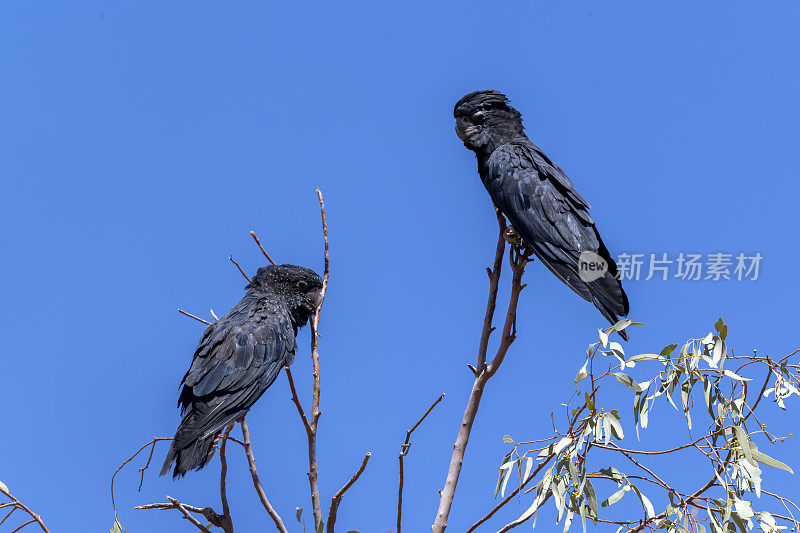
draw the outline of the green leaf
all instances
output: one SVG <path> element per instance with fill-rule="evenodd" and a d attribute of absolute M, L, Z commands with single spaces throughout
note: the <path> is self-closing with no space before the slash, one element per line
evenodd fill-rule
<path fill-rule="evenodd" d="M 619 418 L 614 412 L 605 414 L 605 418 L 609 420 L 610 428 L 615 438 L 622 440 L 624 436 L 622 427 L 619 422 Z"/>
<path fill-rule="evenodd" d="M 750 378 L 744 378 L 740 376 L 732 371 L 728 370 L 724 370 L 724 374 L 729 377 L 736 380 L 743 381 L 752 381 L 752 379 Z"/>
<path fill-rule="evenodd" d="M 11 492 L 9 490 L 8 488 L 4 483 L 0 481 L 0 490 L 7 494 Z"/>
<path fill-rule="evenodd" d="M 744 429 L 739 425 L 735 425 L 733 429 L 740 448 L 741 448 L 747 461 L 753 465 L 753 466 L 757 466 L 752 454 L 750 446 L 750 440 L 747 435 Z"/>
<path fill-rule="evenodd" d="M 533 458 L 531 457 L 527 457 L 526 460 L 526 464 L 524 476 L 522 478 L 522 482 L 528 481 L 527 480 L 531 471 L 533 463 Z"/>
<path fill-rule="evenodd" d="M 302 522 L 301 521 L 303 510 L 303 508 L 301 507 L 296 507 L 296 518 L 298 522 Z"/>
<path fill-rule="evenodd" d="M 115 520 L 115 522 L 112 528 L 109 532 L 110 533 L 123 533 L 124 530 L 121 524 L 118 520 Z"/>
<path fill-rule="evenodd" d="M 636 392 L 642 392 L 643 390 L 636 381 L 626 374 L 622 372 L 615 372 L 613 374 L 620 383 L 630 388 Z"/>
<path fill-rule="evenodd" d="M 608 338 L 609 334 L 605 332 L 601 329 L 598 330 L 598 331 L 600 339 L 604 348 L 607 346 L 608 342 Z"/>
<path fill-rule="evenodd" d="M 577 374 L 575 379 L 574 382 L 576 385 L 583 379 L 588 376 L 588 373 L 586 368 L 588 363 L 588 361 L 586 361 Z"/>
<path fill-rule="evenodd" d="M 794 473 L 790 467 L 783 463 L 771 457 L 766 455 L 759 451 L 750 449 L 750 453 L 755 460 L 764 464 L 770 466 L 784 470 L 792 474 Z"/>
<path fill-rule="evenodd" d="M 621 499 L 627 491 L 631 489 L 626 485 L 617 491 L 604 501 L 601 503 L 602 507 L 606 507 L 612 505 Z"/>
<path fill-rule="evenodd" d="M 513 443 L 515 442 L 513 438 L 509 435 L 505 435 L 503 438 L 503 443 Z"/>
<path fill-rule="evenodd" d="M 651 518 L 655 516 L 655 512 L 652 504 L 648 498 L 642 493 L 639 490 L 635 485 L 631 484 L 632 490 L 636 493 L 639 498 L 645 512 L 647 518 Z"/>
<path fill-rule="evenodd" d="M 590 516 L 596 521 L 598 514 L 598 505 L 595 491 L 593 486 L 587 476 L 584 491 L 591 513 Z"/>
<path fill-rule="evenodd" d="M 663 356 L 668 356 L 677 348 L 677 344 L 669 344 L 661 350 L 660 355 Z"/>
<path fill-rule="evenodd" d="M 501 467 L 498 478 L 494 494 L 494 498 L 496 498 L 498 493 L 500 490 L 503 480 L 505 473 L 503 468 L 502 470 L 502 466 L 508 463 L 512 456 L 511 452 L 505 456 L 501 462 Z"/>

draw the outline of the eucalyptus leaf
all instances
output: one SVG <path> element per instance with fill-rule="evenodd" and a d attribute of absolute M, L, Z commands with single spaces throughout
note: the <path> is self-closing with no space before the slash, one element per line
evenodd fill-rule
<path fill-rule="evenodd" d="M 298 522 L 302 522 L 301 521 L 303 510 L 303 508 L 301 507 L 296 507 L 296 519 Z"/>
<path fill-rule="evenodd" d="M 784 470 L 792 474 L 794 474 L 793 470 L 787 465 L 759 451 L 750 449 L 750 453 L 755 460 L 764 464 L 770 466 Z"/>
<path fill-rule="evenodd" d="M 643 392 L 643 390 L 636 381 L 626 374 L 622 372 L 615 372 L 613 374 L 620 383 L 625 386 L 630 388 L 636 392 Z"/>
<path fill-rule="evenodd" d="M 124 529 L 121 523 L 117 520 L 116 519 L 112 528 L 109 532 L 110 533 L 123 533 Z"/>
<path fill-rule="evenodd" d="M 0 490 L 1 490 L 7 494 L 10 493 L 10 492 L 7 486 L 1 481 L 0 482 Z"/>
<path fill-rule="evenodd" d="M 612 505 L 621 499 L 624 495 L 624 494 L 630 490 L 630 488 L 627 484 L 614 493 L 608 498 L 601 503 L 602 507 L 606 507 Z"/>
<path fill-rule="evenodd" d="M 729 370 L 724 370 L 723 373 L 727 376 L 733 379 L 740 381 L 752 381 L 752 379 L 750 378 L 745 378 Z"/>
<path fill-rule="evenodd" d="M 742 426 L 736 424 L 733 429 L 737 439 L 739 446 L 743 452 L 746 459 L 751 465 L 757 466 L 755 461 L 753 457 L 750 445 L 750 440 L 748 437 L 746 432 Z"/>
<path fill-rule="evenodd" d="M 509 435 L 505 435 L 503 438 L 503 443 L 513 443 L 515 442 L 513 438 Z"/>

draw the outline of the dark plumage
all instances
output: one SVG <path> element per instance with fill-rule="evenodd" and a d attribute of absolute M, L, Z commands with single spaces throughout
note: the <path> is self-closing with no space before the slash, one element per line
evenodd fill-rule
<path fill-rule="evenodd" d="M 628 300 L 619 280 L 617 267 L 605 246 L 589 213 L 589 205 L 561 169 L 546 156 L 524 133 L 521 114 L 510 105 L 504 94 L 490 90 L 470 93 L 459 100 L 454 109 L 457 134 L 465 146 L 476 153 L 479 174 L 495 205 L 507 218 L 533 252 L 550 271 L 585 300 L 591 301 L 611 324 L 629 312 Z M 605 273 L 596 279 L 585 272 L 580 276 L 581 254 L 586 258 L 596 254 L 608 264 Z M 627 339 L 624 330 L 621 335 Z"/>
<path fill-rule="evenodd" d="M 213 456 L 214 444 L 222 429 L 245 413 L 273 383 L 282 368 L 293 361 L 297 345 L 295 339 L 298 329 L 306 323 L 320 302 L 322 281 L 318 275 L 307 268 L 291 265 L 275 265 L 261 268 L 246 288 L 249 292 L 227 314 L 206 329 L 198 344 L 190 368 L 184 377 L 178 403 L 183 416 L 162 468 L 161 475 L 167 474 L 174 461 L 173 478 L 183 476 L 190 470 L 203 468 Z"/>

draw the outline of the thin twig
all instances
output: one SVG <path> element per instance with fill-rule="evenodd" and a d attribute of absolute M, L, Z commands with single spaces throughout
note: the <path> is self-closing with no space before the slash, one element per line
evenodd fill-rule
<path fill-rule="evenodd" d="M 407 432 L 404 444 L 401 446 L 401 450 L 398 457 L 399 463 L 399 474 L 398 497 L 396 533 L 401 533 L 401 523 L 404 477 L 404 457 L 409 453 L 411 445 L 410 440 L 411 435 L 424 420 L 428 415 L 445 396 L 444 391 L 431 405 L 427 410 Z"/>
<path fill-rule="evenodd" d="M 19 531 L 25 527 L 26 526 L 35 522 L 36 521 L 35 519 L 31 519 L 13 530 L 11 533 L 15 533 Z"/>
<path fill-rule="evenodd" d="M 34 512 L 8 491 L 0 487 L 0 492 L 11 500 L 14 507 L 3 520 L 3 521 L 10 516 L 13 511 L 18 508 L 28 514 L 32 519 L 13 531 L 17 531 L 23 527 L 31 523 L 36 522 L 45 533 L 49 533 L 48 529 L 39 515 Z"/>
<path fill-rule="evenodd" d="M 119 520 L 117 513 L 117 510 L 115 502 L 114 487 L 114 481 L 117 474 L 125 465 L 129 463 L 141 452 L 149 446 L 155 446 L 156 443 L 160 441 L 171 441 L 173 438 L 163 438 L 155 437 L 150 441 L 142 446 L 118 467 L 112 475 L 110 493 L 111 491 L 112 506 L 114 513 L 115 520 Z M 145 470 L 151 461 L 148 459 L 147 465 L 139 470 L 143 478 L 144 473 L 144 468 Z M 150 457 L 152 457 L 152 449 L 151 451 Z M 141 481 L 140 486 L 141 488 Z"/>
<path fill-rule="evenodd" d="M 249 283 L 251 283 L 251 280 L 244 271 L 243 271 L 238 262 L 235 261 L 232 257 L 232 255 L 229 255 L 229 260 L 236 266 L 239 271 L 248 282 Z"/>
<path fill-rule="evenodd" d="M 168 496 L 166 496 L 167 499 L 175 505 L 175 506 L 184 516 L 187 519 L 201 531 L 205 533 L 212 533 L 207 528 L 200 523 L 197 519 L 193 517 L 185 507 L 177 500 Z"/>
<path fill-rule="evenodd" d="M 250 230 L 250 234 L 255 241 L 262 253 L 272 265 L 276 265 L 275 261 L 273 260 L 265 250 L 261 244 L 261 243 L 254 231 Z"/>
<path fill-rule="evenodd" d="M 262 486 L 258 476 L 248 428 L 246 418 L 243 416 L 240 422 L 243 436 L 244 447 L 248 462 L 249 468 L 255 489 L 265 509 L 274 522 L 278 530 L 282 533 L 288 533 L 288 532 L 281 518 L 270 503 Z"/>
<path fill-rule="evenodd" d="M 291 370 L 289 365 L 285 365 L 285 370 L 289 384 L 292 395 L 292 400 L 296 407 L 303 423 L 304 427 L 308 433 L 311 429 L 307 418 L 301 403 L 300 403 L 299 399 L 294 382 Z"/>
<path fill-rule="evenodd" d="M 343 487 L 333 496 L 328 517 L 327 529 L 327 533 L 334 533 L 334 526 L 336 519 L 339 505 L 345 493 L 358 479 L 364 471 L 371 456 L 371 452 L 367 452 L 365 455 L 361 465 L 357 471 Z"/>
<path fill-rule="evenodd" d="M 215 512 L 211 507 L 202 508 L 183 503 L 180 504 L 189 512 L 201 515 L 213 525 L 219 527 L 223 527 L 223 517 Z M 134 510 L 166 510 L 179 509 L 173 502 L 161 502 L 134 507 Z"/>
<path fill-rule="evenodd" d="M 308 444 L 309 470 L 308 474 L 313 513 L 316 531 L 322 522 L 322 515 L 318 481 L 318 466 L 316 445 L 318 424 L 321 413 L 319 408 L 321 391 L 318 340 L 318 332 L 321 308 L 325 298 L 329 277 L 329 241 L 325 206 L 322 193 L 318 187 L 316 190 L 319 202 L 323 230 L 324 244 L 324 269 L 322 287 L 320 293 L 319 303 L 314 313 L 310 324 L 311 330 L 311 352 L 313 372 L 313 389 L 311 413 L 306 425 L 307 438 Z"/>
<path fill-rule="evenodd" d="M 211 322 L 189 313 L 181 309 L 178 309 L 178 312 L 186 316 L 194 319 L 207 325 L 211 325 Z"/>

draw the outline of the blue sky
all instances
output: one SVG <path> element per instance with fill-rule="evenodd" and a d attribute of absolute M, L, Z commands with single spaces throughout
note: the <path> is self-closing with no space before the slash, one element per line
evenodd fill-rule
<path fill-rule="evenodd" d="M 472 380 L 466 365 L 475 359 L 497 226 L 489 199 L 477 176 L 475 160 L 453 133 L 452 104 L 466 92 L 487 87 L 503 90 L 523 114 L 528 133 L 568 174 L 589 202 L 608 247 L 615 253 L 760 253 L 764 256 L 758 281 L 627 281 L 632 317 L 649 325 L 632 331 L 628 352 L 652 352 L 671 342 L 704 335 L 721 314 L 730 326 L 730 347 L 782 355 L 800 346 L 795 325 L 798 253 L 795 234 L 798 156 L 800 7 L 791 2 L 569 2 L 239 3 L 232 7 L 210 2 L 34 2 L 0 3 L 0 83 L 1 276 L 3 437 L 0 441 L 0 479 L 42 515 L 54 531 L 107 531 L 113 522 L 108 487 L 113 469 L 151 436 L 171 436 L 177 423 L 176 391 L 203 326 L 176 313 L 178 306 L 207 317 L 211 307 L 220 315 L 241 298 L 243 280 L 226 258 L 231 253 L 249 273 L 264 263 L 247 232 L 254 228 L 274 258 L 322 270 L 316 185 L 325 192 L 331 236 L 332 278 L 322 326 L 323 415 L 320 427 L 320 479 L 324 503 L 348 479 L 368 449 L 373 455 L 366 474 L 344 499 L 338 520 L 342 531 L 383 532 L 394 528 L 398 448 L 408 428 L 440 392 L 448 396 L 416 435 L 406 466 L 405 530 L 425 531 L 434 516 L 456 431 Z M 483 399 L 448 529 L 461 531 L 489 509 L 506 432 L 521 440 L 546 435 L 551 411 L 570 394 L 573 377 L 604 319 L 537 264 L 532 264 L 519 310 L 519 338 Z M 260 471 L 272 501 L 287 521 L 307 500 L 305 437 L 282 375 L 249 416 Z M 119 476 L 117 497 L 127 531 L 191 530 L 172 513 L 132 512 L 132 506 L 173 496 L 192 504 L 218 506 L 217 464 L 176 483 L 148 471 L 141 494 L 134 467 Z M 231 497 L 238 530 L 271 527 L 257 505 L 242 456 L 231 449 Z M 656 448 L 673 436 L 680 418 L 656 416 L 641 445 Z M 307 401 L 309 388 L 308 331 L 303 332 L 295 373 Z M 797 478 L 767 470 L 765 483 L 800 500 Z M 688 489 L 696 471 L 689 460 L 665 468 L 676 483 Z M 768 421 L 797 434 L 796 414 L 779 414 L 770 403 Z M 773 453 L 789 463 L 800 448 L 792 439 Z M 492 523 L 494 530 L 520 512 L 515 506 Z"/>

